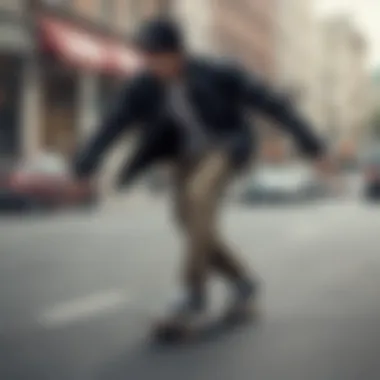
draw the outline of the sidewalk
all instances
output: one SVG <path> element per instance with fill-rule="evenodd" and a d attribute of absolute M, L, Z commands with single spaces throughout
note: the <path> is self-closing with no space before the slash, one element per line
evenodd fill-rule
<path fill-rule="evenodd" d="M 152 208 L 158 208 L 162 207 L 165 202 L 163 198 L 158 196 L 154 196 L 150 194 L 146 191 L 131 191 L 133 192 L 119 193 L 111 195 L 106 199 L 103 202 L 101 206 L 105 211 L 114 211 L 126 209 L 130 210 L 133 209 L 144 210 L 148 210 Z"/>

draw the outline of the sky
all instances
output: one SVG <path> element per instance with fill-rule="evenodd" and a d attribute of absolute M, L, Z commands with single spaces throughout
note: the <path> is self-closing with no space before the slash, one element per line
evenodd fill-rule
<path fill-rule="evenodd" d="M 369 43 L 369 64 L 371 68 L 380 67 L 380 0 L 315 0 L 315 6 L 318 14 L 323 15 L 339 12 L 343 12 L 352 15 L 354 22 L 367 38 Z"/>

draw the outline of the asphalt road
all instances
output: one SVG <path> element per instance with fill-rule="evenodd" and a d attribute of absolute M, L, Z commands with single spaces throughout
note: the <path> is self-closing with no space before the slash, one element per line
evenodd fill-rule
<path fill-rule="evenodd" d="M 148 340 L 151 322 L 164 310 L 176 281 L 177 270 L 180 263 L 180 244 L 167 212 L 160 206 L 154 204 L 127 209 L 118 209 L 89 216 L 72 215 L 36 220 L 0 219 L 0 379 L 9 380 L 130 380 L 162 379 L 275 380 L 378 380 L 380 376 L 378 353 L 380 349 L 380 234 L 380 212 L 357 201 L 344 201 L 296 208 L 248 210 L 231 207 L 226 211 L 224 227 L 231 241 L 250 266 L 256 270 L 264 281 L 262 306 L 263 318 L 257 326 L 248 326 L 214 340 L 175 349 L 155 348 Z M 216 283 L 211 287 L 216 304 L 224 294 L 223 284 Z"/>

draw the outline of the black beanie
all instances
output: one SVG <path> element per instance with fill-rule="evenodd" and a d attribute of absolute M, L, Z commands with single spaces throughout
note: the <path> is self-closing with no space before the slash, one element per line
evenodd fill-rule
<path fill-rule="evenodd" d="M 152 53 L 175 52 L 181 52 L 183 49 L 183 38 L 182 33 L 178 25 L 174 21 L 167 19 L 160 19 L 162 18 L 147 21 L 140 27 L 135 40 L 137 47 L 146 52 Z"/>

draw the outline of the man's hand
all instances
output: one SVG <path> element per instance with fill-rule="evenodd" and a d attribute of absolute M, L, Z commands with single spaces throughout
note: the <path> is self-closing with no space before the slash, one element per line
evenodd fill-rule
<path fill-rule="evenodd" d="M 338 173 L 338 170 L 337 165 L 334 159 L 333 159 L 329 156 L 324 156 L 319 158 L 318 158 L 315 163 L 315 167 L 318 173 L 322 178 L 326 179 L 330 178 L 334 176 Z"/>

